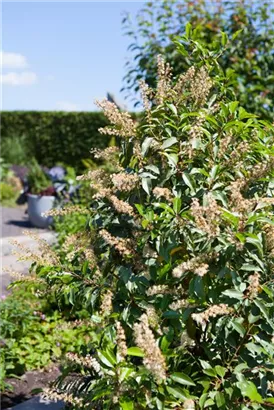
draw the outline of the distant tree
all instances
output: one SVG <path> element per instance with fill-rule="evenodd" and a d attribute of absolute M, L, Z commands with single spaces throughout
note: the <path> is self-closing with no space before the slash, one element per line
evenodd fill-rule
<path fill-rule="evenodd" d="M 227 51 L 221 56 L 221 65 L 225 70 L 233 69 L 235 73 L 235 87 L 236 97 L 245 108 L 266 119 L 274 120 L 274 110 L 273 106 L 274 96 L 274 3 L 270 0 L 261 1 L 245 0 L 218 0 L 214 2 L 202 0 L 162 0 L 156 2 L 148 1 L 135 18 L 135 26 L 129 14 L 124 17 L 123 22 L 125 33 L 131 40 L 129 48 L 131 55 L 126 64 L 126 72 L 123 89 L 129 98 L 138 102 L 136 95 L 139 89 L 138 80 L 143 79 L 154 88 L 157 69 L 157 54 L 163 54 L 168 62 L 173 66 L 175 76 L 185 71 L 193 62 L 194 55 L 182 55 L 178 53 L 174 40 L 185 31 L 186 24 L 190 22 L 196 33 L 197 39 L 205 43 L 208 48 L 214 49 L 217 36 L 222 36 Z M 227 42 L 227 38 L 231 39 L 235 38 L 235 41 Z"/>

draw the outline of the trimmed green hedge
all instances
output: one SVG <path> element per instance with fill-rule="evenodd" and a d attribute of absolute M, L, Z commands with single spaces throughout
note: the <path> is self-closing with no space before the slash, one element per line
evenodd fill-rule
<path fill-rule="evenodd" d="M 6 138 L 20 138 L 25 136 L 27 147 L 27 151 L 36 158 L 41 165 L 52 166 L 59 162 L 78 168 L 81 167 L 81 160 L 90 157 L 90 149 L 94 147 L 101 148 L 107 147 L 110 141 L 110 137 L 102 135 L 98 132 L 98 128 L 103 127 L 108 123 L 102 112 L 48 112 L 26 111 L 5 111 L 1 113 L 1 145 L 4 146 Z"/>

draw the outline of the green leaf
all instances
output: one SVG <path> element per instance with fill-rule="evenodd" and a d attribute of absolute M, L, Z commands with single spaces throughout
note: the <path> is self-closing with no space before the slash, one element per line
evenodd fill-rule
<path fill-rule="evenodd" d="M 178 115 L 177 108 L 173 105 L 175 104 L 171 104 L 167 103 L 167 105 L 176 116 Z"/>
<path fill-rule="evenodd" d="M 189 22 L 186 24 L 185 31 L 185 36 L 189 39 L 191 37 L 192 31 L 192 26 Z"/>
<path fill-rule="evenodd" d="M 195 384 L 191 378 L 185 374 L 181 372 L 177 372 L 170 375 L 171 379 L 181 384 L 192 386 L 195 386 Z"/>
<path fill-rule="evenodd" d="M 193 182 L 190 176 L 187 172 L 184 172 L 183 175 L 183 179 L 186 185 L 190 188 L 192 193 L 195 193 L 194 180 Z"/>
<path fill-rule="evenodd" d="M 131 347 L 127 349 L 127 355 L 132 356 L 140 357 L 144 357 L 144 352 L 138 347 Z"/>
<path fill-rule="evenodd" d="M 228 40 L 228 38 L 227 33 L 223 32 L 221 32 L 221 42 L 222 46 L 225 46 L 227 44 Z"/>
<path fill-rule="evenodd" d="M 177 387 L 173 387 L 167 386 L 166 388 L 168 392 L 169 393 L 173 396 L 178 399 L 185 400 L 188 398 L 185 394 L 183 390 L 181 388 Z"/>
<path fill-rule="evenodd" d="M 151 179 L 149 178 L 142 178 L 142 186 L 145 192 L 149 195 L 150 195 L 151 189 L 152 188 Z"/>
<path fill-rule="evenodd" d="M 97 350 L 97 352 L 98 356 L 102 363 L 103 363 L 108 367 L 113 368 L 113 365 L 107 356 L 108 356 L 107 353 L 99 350 Z"/>
<path fill-rule="evenodd" d="M 225 404 L 226 403 L 224 395 L 222 392 L 217 392 L 215 396 L 215 401 L 218 408 L 222 408 Z"/>
<path fill-rule="evenodd" d="M 163 143 L 161 147 L 163 149 L 165 149 L 177 143 L 177 141 L 178 143 L 177 138 L 173 137 L 169 137 L 171 138 L 166 139 Z"/>
<path fill-rule="evenodd" d="M 147 137 L 142 144 L 141 148 L 141 152 L 144 157 L 146 155 L 148 150 L 149 150 L 150 145 L 152 144 L 153 138 L 149 137 Z"/>
<path fill-rule="evenodd" d="M 229 298 L 236 299 L 240 300 L 243 299 L 244 296 L 243 293 L 237 290 L 233 289 L 230 289 L 223 291 L 222 294 L 229 297 Z"/>
<path fill-rule="evenodd" d="M 173 204 L 173 208 L 176 214 L 178 214 L 180 212 L 182 204 L 182 202 L 181 198 L 177 197 L 175 199 L 174 197 Z"/>
<path fill-rule="evenodd" d="M 207 368 L 209 369 L 205 369 L 204 368 L 203 373 L 211 377 L 217 377 L 217 373 L 215 369 L 211 368 Z"/>
<path fill-rule="evenodd" d="M 233 328 L 243 337 L 245 336 L 246 332 L 246 330 L 242 325 L 237 319 L 231 319 L 231 323 Z"/>
<path fill-rule="evenodd" d="M 257 299 L 254 299 L 254 302 L 260 310 L 267 321 L 272 328 L 273 330 L 274 328 L 274 323 L 269 317 L 268 309 L 264 306 L 263 302 Z"/>
<path fill-rule="evenodd" d="M 225 375 L 227 371 L 227 369 L 226 368 L 219 365 L 216 365 L 218 366 L 214 366 L 216 367 L 214 368 L 219 376 L 223 378 Z"/>
<path fill-rule="evenodd" d="M 119 400 L 119 404 L 121 405 L 122 410 L 134 410 L 134 402 L 129 399 L 123 398 Z"/>
<path fill-rule="evenodd" d="M 261 403 L 263 402 L 263 400 L 261 396 L 258 392 L 256 387 L 254 383 L 250 381 L 245 380 L 237 383 L 237 387 L 241 390 L 242 395 L 247 397 L 252 401 L 253 401 Z"/>
<path fill-rule="evenodd" d="M 241 29 L 237 31 L 232 35 L 232 40 L 234 40 L 240 35 L 243 30 L 244 29 Z"/>
<path fill-rule="evenodd" d="M 204 393 L 204 395 L 203 393 L 199 400 L 199 405 L 201 409 L 202 410 L 204 409 L 204 406 L 208 396 L 208 393 Z"/>

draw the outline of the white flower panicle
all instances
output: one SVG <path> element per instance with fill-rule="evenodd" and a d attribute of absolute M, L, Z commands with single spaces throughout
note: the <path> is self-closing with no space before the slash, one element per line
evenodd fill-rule
<path fill-rule="evenodd" d="M 131 247 L 131 241 L 128 239 L 118 238 L 111 235 L 107 230 L 103 229 L 99 231 L 99 234 L 104 240 L 108 245 L 112 246 L 122 255 L 126 257 L 130 256 L 134 254 L 134 250 Z"/>
<path fill-rule="evenodd" d="M 167 188 L 160 187 L 156 187 L 153 189 L 153 193 L 156 198 L 164 198 L 169 202 L 171 202 L 173 198 L 172 192 Z"/>
<path fill-rule="evenodd" d="M 249 299 L 253 299 L 256 298 L 260 290 L 260 276 L 258 272 L 253 273 L 255 274 L 249 276 L 248 281 L 249 281 L 249 285 L 247 289 L 247 294 Z"/>
<path fill-rule="evenodd" d="M 103 294 L 100 309 L 100 314 L 104 317 L 105 317 L 111 314 L 112 310 L 112 306 L 113 292 L 109 290 L 108 290 Z"/>
<path fill-rule="evenodd" d="M 184 401 L 183 405 L 183 409 L 186 410 L 195 410 L 195 404 L 194 400 L 190 399 L 188 399 Z"/>
<path fill-rule="evenodd" d="M 144 352 L 144 358 L 143 362 L 145 366 L 155 377 L 158 382 L 166 379 L 166 366 L 165 359 L 160 349 L 155 340 L 154 335 L 152 331 L 149 326 L 149 320 L 147 314 L 143 314 L 140 318 L 139 323 L 134 324 L 134 335 L 137 346 L 141 348 Z"/>
<path fill-rule="evenodd" d="M 213 305 L 204 311 L 199 313 L 194 313 L 191 315 L 193 319 L 197 324 L 204 325 L 211 319 L 209 318 L 214 318 L 218 316 L 228 315 L 232 313 L 234 309 L 225 304 L 221 304 L 219 305 Z"/>
<path fill-rule="evenodd" d="M 127 353 L 127 350 L 126 337 L 124 329 L 119 321 L 117 322 L 116 323 L 116 330 L 117 334 L 116 336 L 117 346 L 118 352 L 122 360 L 126 357 Z"/>
<path fill-rule="evenodd" d="M 115 125 L 118 128 L 114 128 L 108 127 L 98 129 L 103 134 L 113 135 L 120 136 L 126 138 L 132 137 L 136 135 L 136 124 L 131 117 L 129 113 L 119 111 L 118 107 L 113 103 L 105 99 L 100 102 L 95 100 L 96 105 L 101 108 L 111 124 Z"/>
<path fill-rule="evenodd" d="M 153 296 L 159 294 L 169 294 L 171 291 L 168 285 L 152 285 L 146 292 L 147 296 Z"/>
<path fill-rule="evenodd" d="M 171 94 L 171 76 L 172 74 L 170 65 L 167 63 L 165 63 L 164 58 L 160 55 L 159 54 L 157 58 L 157 62 L 158 70 L 157 68 L 158 76 L 157 86 L 156 93 L 156 100 L 159 105 L 163 104 L 164 100 Z"/>
<path fill-rule="evenodd" d="M 115 195 L 112 195 L 108 198 L 111 203 L 116 211 L 119 213 L 123 214 L 127 214 L 130 216 L 134 216 L 134 211 L 133 207 L 126 202 L 117 198 Z"/>
<path fill-rule="evenodd" d="M 47 401 L 51 401 L 56 402 L 61 400 L 76 407 L 77 408 L 82 408 L 86 407 L 82 398 L 72 394 L 57 392 L 59 391 L 49 388 L 44 388 L 43 392 L 41 394 L 42 399 L 46 400 Z"/>
<path fill-rule="evenodd" d="M 205 206 L 201 206 L 197 198 L 192 199 L 191 212 L 194 218 L 196 224 L 198 228 L 207 234 L 210 238 L 214 238 L 220 234 L 220 229 L 219 224 L 221 219 L 220 217 L 221 213 L 217 203 L 215 199 L 209 194 L 207 200 L 209 205 Z"/>
<path fill-rule="evenodd" d="M 101 375 L 102 375 L 102 372 L 100 363 L 94 358 L 90 355 L 83 356 L 77 355 L 79 354 L 69 352 L 69 353 L 66 354 L 67 359 L 73 362 L 78 364 L 78 365 L 86 367 L 92 369 L 97 373 Z"/>
<path fill-rule="evenodd" d="M 63 216 L 68 215 L 74 213 L 84 214 L 88 214 L 89 212 L 89 210 L 79 205 L 71 205 L 60 209 L 56 208 L 54 208 L 42 214 L 42 216 Z"/>
<path fill-rule="evenodd" d="M 178 278 L 180 278 L 184 273 L 189 272 L 193 272 L 199 276 L 204 276 L 208 271 L 209 266 L 207 263 L 203 263 L 206 258 L 206 254 L 205 256 L 201 256 L 195 257 L 187 261 L 183 262 L 173 269 L 172 273 L 173 277 Z"/>
<path fill-rule="evenodd" d="M 135 189 L 138 184 L 139 180 L 139 177 L 135 174 L 129 174 L 125 172 L 123 172 L 116 174 L 112 175 L 112 180 L 114 187 L 123 192 L 130 192 Z"/>

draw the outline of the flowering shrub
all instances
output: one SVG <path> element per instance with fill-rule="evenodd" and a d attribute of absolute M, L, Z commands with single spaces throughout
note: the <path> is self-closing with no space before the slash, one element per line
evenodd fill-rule
<path fill-rule="evenodd" d="M 94 330 L 94 337 L 85 357 L 70 353 L 63 375 L 45 395 L 52 398 L 62 398 L 76 408 L 101 409 L 267 409 L 274 406 L 273 389 L 274 382 L 273 267 L 274 248 L 273 187 L 274 154 L 273 145 L 273 127 L 242 108 L 234 100 L 229 75 L 218 64 L 220 49 L 210 52 L 194 40 L 184 37 L 178 49 L 183 52 L 185 41 L 201 60 L 174 81 L 170 67 L 159 56 L 157 87 L 154 91 L 141 82 L 145 114 L 138 124 L 108 101 L 99 104 L 113 125 L 102 132 L 122 136 L 120 156 L 112 177 L 101 171 L 91 171 L 81 178 L 89 179 L 96 191 L 91 209 L 87 209 L 87 230 L 70 238 L 69 249 L 62 257 L 62 262 L 36 266 L 36 273 L 60 294 L 66 295 L 75 309 L 84 307 L 90 314 L 90 325 Z M 114 161 L 117 154 L 109 148 L 101 154 Z"/>

